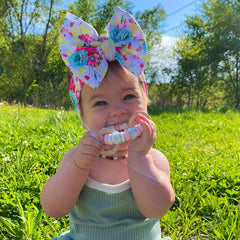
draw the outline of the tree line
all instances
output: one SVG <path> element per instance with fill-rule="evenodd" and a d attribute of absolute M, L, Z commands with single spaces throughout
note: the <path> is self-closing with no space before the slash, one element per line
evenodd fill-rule
<path fill-rule="evenodd" d="M 149 62 L 145 72 L 149 85 L 149 94 L 153 105 L 158 108 L 163 108 L 175 106 L 180 107 L 205 107 L 224 104 L 236 107 L 240 106 L 240 87 L 239 83 L 240 51 L 240 2 L 236 0 L 210 0 L 203 2 L 201 7 L 194 17 L 186 17 L 184 29 L 174 48 L 175 64 L 163 68 L 157 60 L 164 53 L 160 47 L 162 23 L 167 15 L 160 4 L 152 9 L 141 11 L 133 14 L 133 3 L 126 0 L 79 0 L 67 6 L 55 0 L 5 0 L 0 2 L 0 101 L 15 102 L 33 105 L 37 107 L 61 107 L 68 108 L 72 106 L 69 99 L 68 90 L 67 70 L 60 56 L 58 46 L 58 35 L 67 10 L 94 26 L 100 36 L 104 35 L 106 25 L 113 13 L 117 5 L 134 15 L 146 35 L 149 48 Z M 162 78 L 163 73 L 168 76 L 169 82 L 164 82 Z"/>

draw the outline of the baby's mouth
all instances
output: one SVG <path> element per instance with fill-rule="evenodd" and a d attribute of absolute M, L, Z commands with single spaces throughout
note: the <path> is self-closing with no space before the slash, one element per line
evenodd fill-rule
<path fill-rule="evenodd" d="M 126 130 L 128 130 L 129 126 L 127 122 L 123 122 L 125 123 L 116 124 L 111 126 L 106 127 L 109 128 L 116 130 L 114 131 L 122 132 Z"/>

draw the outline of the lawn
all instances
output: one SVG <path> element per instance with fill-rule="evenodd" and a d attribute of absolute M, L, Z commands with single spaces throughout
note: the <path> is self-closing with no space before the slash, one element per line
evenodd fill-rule
<path fill-rule="evenodd" d="M 236 111 L 230 110 L 223 112 L 215 111 L 205 112 L 193 110 L 179 112 L 162 112 L 158 114 L 151 114 L 153 120 L 157 126 L 157 138 L 155 147 L 161 150 L 168 158 L 171 168 L 171 179 L 176 195 L 176 200 L 173 206 L 160 221 L 163 233 L 177 240 L 210 239 L 228 240 L 240 238 L 240 114 Z M 75 112 L 32 109 L 13 107 L 0 107 L 0 206 L 0 235 L 3 240 L 22 239 L 37 239 L 46 240 L 59 235 L 68 229 L 68 218 L 56 219 L 47 217 L 43 212 L 39 200 L 40 191 L 47 179 L 56 172 L 59 160 L 68 149 L 77 144 L 84 131 L 80 121 Z"/>

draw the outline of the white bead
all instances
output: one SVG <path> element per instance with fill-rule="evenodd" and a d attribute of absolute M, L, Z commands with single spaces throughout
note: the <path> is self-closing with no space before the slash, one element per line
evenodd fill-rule
<path fill-rule="evenodd" d="M 131 139 L 135 139 L 137 136 L 137 130 L 134 128 L 129 128 L 128 131 L 131 137 Z"/>

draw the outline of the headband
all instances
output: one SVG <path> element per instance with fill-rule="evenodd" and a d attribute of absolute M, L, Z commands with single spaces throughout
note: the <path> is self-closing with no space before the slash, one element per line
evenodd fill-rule
<path fill-rule="evenodd" d="M 147 60 L 147 46 L 144 34 L 141 28 L 134 18 L 131 15 L 120 8 L 117 8 L 106 28 L 109 35 L 109 37 L 99 37 L 96 31 L 92 26 L 70 13 L 67 13 L 62 26 L 59 38 L 60 51 L 62 59 L 73 74 L 70 84 L 69 92 L 74 105 L 74 107 L 80 117 L 80 92 L 83 85 L 85 83 L 89 84 L 92 88 L 97 89 L 107 72 L 109 62 L 116 60 L 126 69 L 137 77 L 139 77 L 142 73 Z M 147 93 L 146 83 L 144 79 L 144 85 Z"/>

